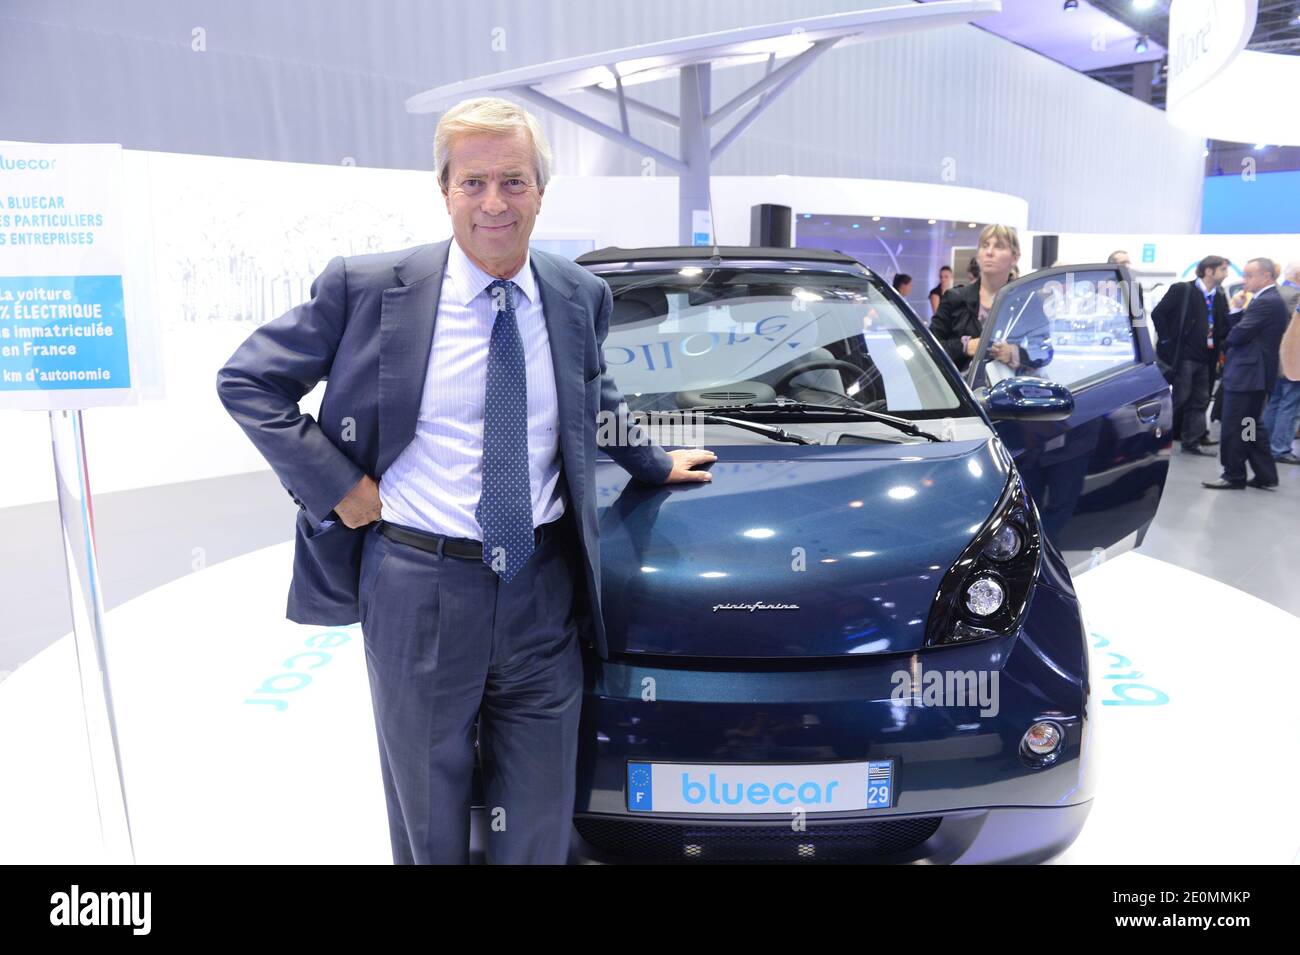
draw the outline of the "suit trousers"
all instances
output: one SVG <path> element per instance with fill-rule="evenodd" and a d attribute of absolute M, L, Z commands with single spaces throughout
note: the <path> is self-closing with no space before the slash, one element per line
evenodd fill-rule
<path fill-rule="evenodd" d="M 1266 391 L 1239 391 L 1225 390 L 1220 449 L 1220 456 L 1224 480 L 1235 483 L 1244 483 L 1247 479 L 1246 465 L 1248 461 L 1255 477 L 1264 483 L 1278 483 L 1277 467 L 1269 448 L 1270 441 L 1268 431 L 1262 419 L 1266 396 Z M 1243 436 L 1253 432 L 1251 441 Z"/>
<path fill-rule="evenodd" d="M 482 562 L 428 552 L 378 534 L 376 525 L 366 533 L 361 561 L 359 607 L 395 864 L 463 864 L 469 861 L 471 796 L 475 758 L 475 719 L 488 823 L 487 862 L 563 864 L 568 854 L 575 794 L 577 733 L 582 699 L 582 664 L 574 613 L 575 580 L 581 580 L 579 549 L 568 509 L 560 533 L 546 536 L 517 575 L 507 583 Z"/>
<path fill-rule="evenodd" d="M 1179 419 L 1181 444 L 1185 447 L 1196 445 L 1207 432 L 1205 414 L 1210 402 L 1210 365 L 1205 361 L 1180 359 L 1173 387 L 1173 406 L 1175 418 Z"/>

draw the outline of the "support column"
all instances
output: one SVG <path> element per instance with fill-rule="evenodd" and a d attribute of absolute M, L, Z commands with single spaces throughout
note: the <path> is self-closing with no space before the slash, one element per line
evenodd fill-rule
<path fill-rule="evenodd" d="M 679 242 L 683 245 L 695 245 L 692 227 L 695 212 L 699 210 L 710 211 L 709 186 L 711 157 L 710 134 L 704 121 L 710 109 L 711 66 L 708 62 L 681 67 L 679 88 L 680 96 L 680 156 L 686 167 L 679 175 Z"/>

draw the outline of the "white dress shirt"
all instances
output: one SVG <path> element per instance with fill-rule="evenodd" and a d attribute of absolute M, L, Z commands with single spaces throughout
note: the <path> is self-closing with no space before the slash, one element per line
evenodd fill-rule
<path fill-rule="evenodd" d="M 481 491 L 485 391 L 489 343 L 496 312 L 487 288 L 495 279 L 469 259 L 453 237 L 441 288 L 429 360 L 414 437 L 379 479 L 382 520 L 451 537 L 483 540 L 475 512 Z M 534 526 L 556 520 L 565 510 L 559 484 L 560 466 L 556 386 L 548 333 L 529 252 L 520 270 L 513 276 L 516 317 L 525 354 L 528 421 L 528 459 Z"/>

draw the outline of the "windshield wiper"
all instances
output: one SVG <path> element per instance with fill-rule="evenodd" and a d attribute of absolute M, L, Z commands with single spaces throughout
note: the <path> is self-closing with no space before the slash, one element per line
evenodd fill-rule
<path fill-rule="evenodd" d="M 894 428 L 906 434 L 927 439 L 932 442 L 941 442 L 942 439 L 922 429 L 909 420 L 864 408 L 804 402 L 783 398 L 774 400 L 727 406 L 696 406 L 679 410 L 686 412 L 707 414 L 746 415 L 791 414 L 810 419 L 822 418 L 828 416 L 878 422 Z"/>
<path fill-rule="evenodd" d="M 806 445 L 818 443 L 802 435 L 771 425 L 766 425 L 708 413 L 696 414 L 697 419 L 710 423 L 721 423 L 766 436 L 776 441 Z M 660 411 L 644 412 L 652 419 L 655 414 L 672 416 L 680 411 Z M 705 411 L 705 409 L 680 409 L 695 412 Z"/>

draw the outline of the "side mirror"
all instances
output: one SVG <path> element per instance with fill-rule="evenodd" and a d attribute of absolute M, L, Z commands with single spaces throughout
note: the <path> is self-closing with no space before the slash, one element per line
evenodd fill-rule
<path fill-rule="evenodd" d="M 1073 413 L 1075 405 L 1071 392 L 1066 386 L 1043 378 L 1017 376 L 1000 380 L 987 389 L 980 389 L 976 396 L 992 420 L 1051 421 L 1065 420 Z"/>

